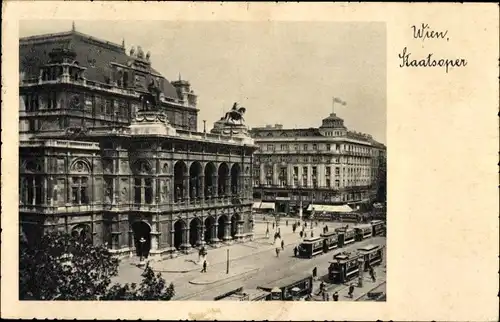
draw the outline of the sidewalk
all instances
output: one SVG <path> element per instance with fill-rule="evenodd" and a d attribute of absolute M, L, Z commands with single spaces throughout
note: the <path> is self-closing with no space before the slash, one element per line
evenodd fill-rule
<path fill-rule="evenodd" d="M 239 243 L 212 249 L 208 248 L 207 263 L 210 267 L 227 261 L 227 252 L 229 249 L 229 258 L 231 261 L 256 254 L 274 249 L 274 231 L 270 226 L 269 238 L 265 236 L 266 225 L 260 225 L 255 230 L 254 240 L 249 242 Z M 202 269 L 199 260 L 198 251 L 190 254 L 180 256 L 176 258 L 169 258 L 150 262 L 150 267 L 155 271 L 165 273 L 186 273 Z M 280 226 L 281 235 L 284 242 L 285 247 L 294 246 L 300 242 L 299 230 L 293 233 L 291 225 L 287 226 Z M 314 227 L 315 236 L 319 236 L 322 227 Z M 310 234 L 310 229 L 305 230 Z"/>
<path fill-rule="evenodd" d="M 274 249 L 273 237 L 265 238 L 265 236 L 259 236 L 253 241 L 240 244 L 235 244 L 214 249 L 209 249 L 207 256 L 207 264 L 213 266 L 227 261 L 227 250 L 229 250 L 229 259 L 233 261 L 240 258 L 267 251 Z M 157 261 L 151 261 L 150 266 L 154 271 L 168 273 L 184 273 L 201 270 L 201 263 L 199 261 L 198 253 L 197 252 L 186 255 L 180 256 L 176 258 L 168 259 Z M 296 245 L 300 239 L 297 233 L 295 235 L 293 234 L 282 234 L 285 246 Z"/>

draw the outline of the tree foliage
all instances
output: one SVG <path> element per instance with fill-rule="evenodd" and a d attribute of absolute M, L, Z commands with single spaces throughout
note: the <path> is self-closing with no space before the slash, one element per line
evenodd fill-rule
<path fill-rule="evenodd" d="M 29 244 L 22 240 L 20 244 L 19 281 L 19 296 L 21 300 L 170 300 L 175 294 L 173 284 L 168 285 L 160 274 L 155 275 L 153 270 L 147 265 L 142 275 L 143 279 L 140 285 L 133 284 L 112 284 L 110 279 L 118 274 L 119 260 L 113 257 L 106 247 L 93 245 L 90 241 L 71 236 L 60 232 L 51 232 L 46 234 L 35 244 Z"/>

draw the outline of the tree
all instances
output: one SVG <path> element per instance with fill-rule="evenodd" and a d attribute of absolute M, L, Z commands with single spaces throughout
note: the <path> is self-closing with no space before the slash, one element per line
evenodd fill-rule
<path fill-rule="evenodd" d="M 134 284 L 116 284 L 111 287 L 111 278 L 117 275 L 119 262 L 104 246 L 93 245 L 91 241 L 59 232 L 48 232 L 35 244 L 29 244 L 25 241 L 20 240 L 19 287 L 19 296 L 21 300 L 97 300 L 101 299 L 110 300 L 170 300 L 174 295 L 174 288 L 172 284 L 168 286 L 160 274 L 156 275 L 148 265 L 142 275 L 143 279 L 139 288 Z"/>

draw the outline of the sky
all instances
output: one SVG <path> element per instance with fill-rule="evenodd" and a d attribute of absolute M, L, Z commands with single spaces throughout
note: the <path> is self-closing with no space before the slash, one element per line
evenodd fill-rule
<path fill-rule="evenodd" d="M 198 128 L 202 129 L 203 120 L 207 120 L 207 126 L 218 120 L 236 102 L 246 108 L 245 121 L 250 128 L 268 124 L 281 124 L 286 128 L 305 128 L 321 126 L 321 120 L 332 112 L 332 97 L 338 97 L 346 102 L 346 106 L 334 105 L 335 112 L 349 129 L 370 134 L 381 143 L 386 143 L 386 23 L 376 22 L 282 22 L 270 21 L 246 22 L 202 21 L 198 22 L 162 21 L 88 21 L 75 21 L 76 31 L 119 44 L 124 40 L 128 52 L 131 47 L 141 46 L 145 52 L 150 51 L 152 66 L 170 81 L 178 79 L 180 73 L 183 79 L 188 80 L 198 97 L 199 117 Z M 64 20 L 37 21 L 20 21 L 20 37 L 71 30 L 72 21 Z"/>

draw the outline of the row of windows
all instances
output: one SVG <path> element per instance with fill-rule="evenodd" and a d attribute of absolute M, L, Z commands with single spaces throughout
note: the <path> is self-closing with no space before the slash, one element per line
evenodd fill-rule
<path fill-rule="evenodd" d="M 362 175 L 368 175 L 374 172 L 372 169 L 362 168 L 345 168 L 335 167 L 335 175 L 339 176 L 342 168 L 342 173 L 347 176 Z M 264 168 L 267 176 L 272 176 L 273 172 L 273 167 L 268 166 Z M 287 171 L 287 167 L 279 167 L 279 176 L 286 176 Z M 333 167 L 327 166 L 325 169 L 325 176 L 327 177 L 331 176 L 331 171 Z M 293 175 L 298 177 L 299 173 L 299 167 L 294 165 L 293 170 Z M 308 167 L 302 167 L 302 175 L 307 177 L 308 171 Z M 260 176 L 260 168 L 254 168 L 254 176 Z M 313 176 L 317 175 L 317 166 L 311 167 Z"/>
<path fill-rule="evenodd" d="M 370 180 L 366 179 L 358 180 L 334 180 L 333 182 L 330 178 L 325 179 L 325 183 L 324 186 L 318 186 L 318 181 L 313 178 L 309 184 L 308 180 L 305 178 L 300 179 L 294 178 L 290 185 L 287 180 L 282 178 L 277 181 L 277 186 L 282 187 L 298 187 L 311 188 L 332 187 L 332 182 L 334 183 L 334 188 L 346 187 L 361 186 L 366 186 L 370 184 Z M 268 186 L 272 186 L 273 182 L 272 178 L 265 178 L 263 184 Z M 257 187 L 261 185 L 261 179 L 254 179 L 254 187 Z M 342 186 L 340 185 L 342 181 Z"/>
<path fill-rule="evenodd" d="M 320 150 L 325 151 L 342 151 L 353 152 L 358 153 L 371 154 L 371 148 L 365 147 L 349 144 L 332 144 L 328 143 L 324 144 L 323 143 L 319 144 L 314 143 L 312 144 L 294 144 L 293 147 L 289 144 L 284 143 L 278 144 L 269 144 L 260 146 L 263 151 L 291 151 L 289 150 L 298 151 L 316 151 Z"/>
<path fill-rule="evenodd" d="M 279 155 L 272 155 L 274 156 L 266 155 L 261 156 L 257 155 L 254 158 L 256 164 L 262 163 L 272 162 L 291 163 L 300 162 L 309 163 L 307 162 L 318 163 L 322 162 L 325 163 L 332 163 L 339 164 L 341 163 L 351 165 L 371 165 L 371 159 L 359 157 L 343 156 L 339 157 L 321 156 L 301 156 Z"/>
<path fill-rule="evenodd" d="M 31 176 L 28 175 L 21 178 L 19 188 L 20 200 L 23 205 L 43 205 L 44 185 L 43 177 L 35 175 Z M 74 205 L 88 205 L 90 202 L 90 192 L 91 187 L 88 176 L 72 176 L 70 183 L 70 202 Z M 137 204 L 153 204 L 153 178 L 134 178 L 133 192 L 134 202 Z M 112 178 L 105 178 L 105 194 L 111 197 L 114 185 Z M 239 190 L 237 181 L 231 184 L 233 194 L 239 193 Z M 57 188 L 55 192 L 51 194 L 53 202 L 57 202 L 59 198 Z M 219 193 L 224 193 L 225 185 L 220 185 Z M 182 195 L 176 195 L 175 199 L 179 199 Z M 180 184 L 176 190 L 183 189 Z M 185 191 L 177 191 L 183 195 Z"/>
<path fill-rule="evenodd" d="M 325 134 L 323 135 L 328 136 L 343 136 L 344 134 L 344 132 L 340 131 L 328 131 L 323 133 Z"/>
<path fill-rule="evenodd" d="M 83 110 L 91 113 L 94 105 L 94 98 L 95 100 L 95 114 L 115 115 L 119 115 L 124 117 L 128 116 L 130 108 L 130 102 L 125 100 L 117 100 L 91 95 L 84 95 L 84 101 L 80 102 L 79 96 L 77 95 L 69 98 L 68 107 L 72 109 Z M 45 108 L 51 110 L 61 108 L 58 104 L 58 96 L 56 92 L 50 92 L 44 95 L 32 94 L 24 95 L 24 101 L 27 112 L 34 112 L 40 110 L 41 105 L 45 106 Z"/>

